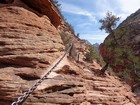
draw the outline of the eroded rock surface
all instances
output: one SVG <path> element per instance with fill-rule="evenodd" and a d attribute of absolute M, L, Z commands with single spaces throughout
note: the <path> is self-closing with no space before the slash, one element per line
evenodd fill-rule
<path fill-rule="evenodd" d="M 10 105 L 14 101 L 26 91 L 47 72 L 48 67 L 57 59 L 64 53 L 64 47 L 58 31 L 48 15 L 44 13 L 40 13 L 34 8 L 38 8 L 42 11 L 41 7 L 37 7 L 37 5 L 33 3 L 34 9 L 28 6 L 32 0 L 30 0 L 24 3 L 19 0 L 15 0 L 12 4 L 0 4 L 0 66 L 0 105 Z M 94 68 L 91 64 L 87 64 L 83 62 L 76 63 L 74 60 L 65 58 L 65 62 L 63 61 L 55 71 L 50 74 L 51 76 L 46 79 L 27 99 L 24 103 L 24 105 L 86 105 L 132 105 L 138 105 L 137 97 L 131 92 L 131 88 L 117 78 L 110 76 L 100 77 L 94 72 Z M 44 0 L 35 0 L 41 5 L 46 5 Z M 48 0 L 45 1 L 50 3 L 50 1 Z M 81 50 L 82 52 L 82 48 L 79 44 Z M 43 7 L 44 9 L 47 7 Z"/>
<path fill-rule="evenodd" d="M 31 7 L 36 10 L 43 14 L 47 15 L 50 20 L 55 27 L 58 27 L 61 23 L 62 18 L 60 13 L 55 6 L 51 1 L 52 0 L 36 0 L 36 2 L 33 1 L 35 0 L 21 0 Z"/>
<path fill-rule="evenodd" d="M 122 79 L 128 83 L 132 86 L 133 86 L 138 83 L 139 83 L 140 79 L 140 9 L 134 13 L 127 18 L 124 22 L 122 22 L 114 32 L 115 39 L 110 35 L 106 38 L 104 42 L 100 47 L 100 51 L 104 59 Z"/>
<path fill-rule="evenodd" d="M 96 73 L 89 68 L 85 67 L 83 64 L 79 64 L 72 62 L 68 59 L 67 61 L 69 62 L 62 67 L 54 71 L 57 75 L 55 76 L 50 77 L 47 79 L 40 85 L 38 87 L 28 98 L 24 103 L 24 105 L 46 105 L 44 104 L 51 105 L 130 105 L 128 104 L 137 105 L 139 104 L 137 99 L 133 93 L 131 92 L 131 88 L 125 83 L 124 82 L 120 82 L 120 79 L 116 77 L 108 76 L 110 75 L 102 76 L 97 76 L 97 73 Z M 1 80 L 1 84 L 5 84 L 1 86 L 1 98 L 0 96 L 1 101 L 7 105 L 19 96 L 20 96 L 34 84 L 37 81 L 32 79 L 28 80 L 23 79 L 15 75 L 14 76 L 14 70 L 12 73 L 12 69 L 7 67 L 1 75 Z M 4 79 L 4 75 L 2 78 L 2 74 L 6 74 L 5 73 L 8 75 Z M 68 69 L 68 72 L 64 72 L 67 71 Z"/>
<path fill-rule="evenodd" d="M 49 66 L 52 63 L 62 54 L 63 54 L 64 48 L 61 38 L 56 28 L 50 21 L 50 20 L 47 15 L 41 14 L 43 15 L 38 15 L 42 13 L 36 13 L 39 11 L 36 11 L 30 8 L 25 4 L 19 0 L 15 0 L 12 4 L 0 4 L 0 79 L 0 102 L 6 103 L 8 105 L 13 101 L 13 96 L 16 92 L 21 84 L 23 84 L 29 80 L 35 80 L 39 78 L 42 74 Z M 30 83 L 26 85 L 28 86 Z"/>
<path fill-rule="evenodd" d="M 14 6 L 10 6 L 6 7 L 0 8 L 0 18 L 1 22 L 0 27 L 0 42 L 1 46 L 0 51 L 0 63 L 7 64 L 11 64 L 20 66 L 37 67 L 35 66 L 44 67 L 52 63 L 55 59 L 61 55 L 61 53 L 64 49 L 61 39 L 55 27 L 51 24 L 49 19 L 47 16 L 43 15 L 41 17 L 30 11 L 22 7 Z"/>

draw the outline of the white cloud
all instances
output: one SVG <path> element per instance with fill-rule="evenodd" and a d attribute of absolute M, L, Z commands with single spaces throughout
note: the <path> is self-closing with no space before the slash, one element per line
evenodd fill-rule
<path fill-rule="evenodd" d="M 111 11 L 111 12 L 115 13 L 114 8 L 115 10 L 114 2 L 113 4 L 109 1 L 111 0 L 96 0 L 95 4 L 98 11 L 97 12 L 97 16 L 102 17 L 104 17 L 107 11 Z M 93 6 L 93 8 L 94 8 L 94 7 Z"/>
<path fill-rule="evenodd" d="M 101 26 L 100 25 L 98 22 L 98 20 L 104 17 L 105 17 L 107 11 L 110 11 L 117 16 L 121 17 L 120 23 L 122 21 L 128 16 L 133 13 L 140 8 L 140 0 L 89 0 L 88 2 L 83 0 L 60 0 L 61 2 L 62 12 L 64 12 L 66 16 L 69 16 L 69 13 L 71 13 L 71 16 L 67 18 L 71 21 L 72 24 L 75 28 L 78 33 L 80 33 L 80 37 L 83 39 L 85 39 L 91 41 L 91 40 L 95 42 L 103 42 L 103 41 L 107 35 L 106 33 L 100 31 L 97 27 Z M 84 18 L 81 16 L 85 16 L 89 18 Z M 78 16 L 76 18 L 76 15 L 80 15 Z M 88 33 L 86 34 L 81 34 L 83 33 Z M 95 32 L 95 31 L 99 31 L 100 32 Z"/>
<path fill-rule="evenodd" d="M 61 3 L 62 5 L 62 11 L 65 12 L 74 14 L 79 15 L 87 16 L 90 20 L 90 21 L 94 22 L 98 22 L 97 21 L 93 13 L 92 13 L 77 6 L 70 4 L 68 4 L 63 2 Z"/>
<path fill-rule="evenodd" d="M 94 42 L 98 42 L 97 41 L 101 43 L 102 43 L 107 36 L 109 34 L 94 34 L 90 33 L 92 34 L 89 33 L 87 34 L 83 34 L 79 36 L 81 37 L 79 38 L 84 39 L 92 41 L 91 40 Z"/>
<path fill-rule="evenodd" d="M 93 24 L 90 22 L 85 22 L 83 23 L 77 24 L 77 27 L 81 28 L 92 27 Z"/>
<path fill-rule="evenodd" d="M 137 11 L 140 7 L 140 0 L 129 0 L 131 1 L 125 0 L 118 0 L 118 1 L 120 5 L 119 6 L 121 11 L 122 12 L 118 15 L 122 17 L 122 20 L 129 16 L 131 14 Z"/>
<path fill-rule="evenodd" d="M 130 1 L 126 0 L 114 0 L 116 1 L 108 0 L 98 0 L 94 3 L 97 3 L 95 4 L 99 6 L 98 16 L 99 15 L 100 17 L 104 17 L 106 12 L 109 11 L 110 11 L 114 14 L 121 17 L 122 19 L 120 20 L 123 20 L 128 16 L 136 11 L 140 8 L 140 0 L 128 0 Z"/>
<path fill-rule="evenodd" d="M 121 5 L 120 6 L 122 11 L 126 13 L 130 14 L 134 12 L 140 8 L 140 0 L 128 0 L 130 1 L 126 0 L 118 0 Z"/>

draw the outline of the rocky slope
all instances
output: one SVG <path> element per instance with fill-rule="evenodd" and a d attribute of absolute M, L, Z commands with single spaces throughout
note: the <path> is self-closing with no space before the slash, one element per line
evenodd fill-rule
<path fill-rule="evenodd" d="M 0 3 L 0 66 L 0 105 L 10 105 L 14 101 L 26 91 L 47 72 L 48 67 L 61 56 L 64 52 L 64 46 L 59 33 L 63 29 L 63 22 L 61 22 L 61 19 L 56 7 L 54 6 L 50 0 L 36 0 L 36 3 L 32 0 L 1 0 Z M 43 83 L 32 93 L 24 103 L 24 105 L 138 105 L 137 97 L 131 92 L 131 88 L 123 82 L 120 81 L 117 77 L 113 77 L 108 75 L 102 77 L 98 76 L 99 67 L 94 64 L 87 63 L 82 60 L 82 56 L 79 63 L 76 63 L 74 59 L 65 57 L 65 58 Z M 83 56 L 87 48 L 77 39 L 71 41 L 76 43 L 75 49 L 79 49 Z"/>
<path fill-rule="evenodd" d="M 34 10 L 34 9 L 30 8 L 20 0 L 16 0 L 11 4 L 5 4 L 1 3 L 0 6 L 0 85 L 1 89 L 0 90 L 1 95 L 0 102 L 5 102 L 5 103 L 12 101 L 12 96 L 20 85 L 21 84 L 26 82 L 26 80 L 35 79 L 40 78 L 40 76 L 50 65 L 55 60 L 63 53 L 64 49 L 64 47 L 60 36 L 56 28 L 56 23 L 52 23 L 49 16 L 48 17 L 45 13 L 43 14 L 38 13 L 40 12 Z M 59 16 L 54 15 L 56 19 L 60 21 L 60 16 L 58 15 Z M 50 14 L 56 13 L 56 12 L 53 8 L 51 12 L 50 10 Z M 38 0 L 35 2 L 41 2 L 40 5 L 45 3 Z M 45 4 L 50 3 L 48 4 L 52 3 L 48 0 Z M 52 4 L 47 6 L 47 7 L 52 8 Z M 8 90 L 8 93 L 4 92 Z"/>
<path fill-rule="evenodd" d="M 138 102 L 135 96 L 131 91 L 131 88 L 123 82 L 120 82 L 118 78 L 117 77 L 113 77 L 108 75 L 104 77 L 97 76 L 96 73 L 89 68 L 90 64 L 86 66 L 83 64 L 79 64 L 72 62 L 69 59 L 65 58 L 66 59 L 68 63 L 62 64 L 61 63 L 62 68 L 60 69 L 55 70 L 55 76 L 51 76 L 40 85 L 34 93 L 30 95 L 30 96 L 24 104 L 27 105 L 46 105 L 44 104 L 51 105 L 138 105 Z M 25 91 L 28 88 L 24 87 Z M 23 92 L 19 92 L 20 95 Z"/>
<path fill-rule="evenodd" d="M 113 69 L 116 74 L 117 74 L 124 80 L 132 86 L 134 86 L 135 88 L 136 84 L 138 88 L 139 87 L 137 83 L 139 83 L 140 81 L 140 9 L 134 13 L 127 18 L 124 22 L 122 22 L 114 32 L 115 39 L 110 35 L 106 38 L 104 42 L 100 47 L 100 51 L 104 59 Z"/>

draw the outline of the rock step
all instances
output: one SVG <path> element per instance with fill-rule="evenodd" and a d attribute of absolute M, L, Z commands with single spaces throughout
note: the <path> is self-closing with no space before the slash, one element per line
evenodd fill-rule
<path fill-rule="evenodd" d="M 100 103 L 98 102 L 103 103 L 109 102 L 120 103 L 124 103 L 125 100 L 126 102 L 126 97 L 124 96 L 120 96 L 112 93 L 112 95 L 106 95 L 103 93 L 99 91 L 88 91 L 87 94 L 87 100 L 91 102 Z M 108 104 L 111 105 L 115 105 L 113 104 Z"/>
<path fill-rule="evenodd" d="M 93 84 L 97 86 L 95 87 L 116 87 L 116 85 L 112 83 L 110 83 L 103 81 L 93 81 Z M 117 87 L 118 87 L 118 86 L 117 85 Z"/>
<path fill-rule="evenodd" d="M 110 79 L 105 77 L 106 78 L 102 77 L 97 77 L 96 76 L 92 77 L 92 80 L 95 81 L 103 81 L 108 82 L 112 82 Z"/>
<path fill-rule="evenodd" d="M 118 92 L 122 90 L 120 88 L 110 87 L 94 87 L 95 90 L 103 91 L 112 92 Z"/>
<path fill-rule="evenodd" d="M 92 96 L 101 97 L 110 97 L 108 98 L 112 97 L 110 98 L 114 97 L 118 97 L 119 95 L 115 95 L 113 96 L 109 95 L 105 95 L 103 92 L 97 91 L 89 91 L 91 92 L 86 92 L 88 96 Z M 125 96 L 121 96 L 121 94 L 120 97 L 124 97 Z M 113 94 L 113 93 L 112 92 L 112 94 Z"/>
<path fill-rule="evenodd" d="M 110 102 L 119 103 L 124 102 L 126 98 L 123 96 L 113 96 L 103 95 L 99 94 L 101 95 L 97 94 L 91 94 L 87 95 L 87 101 L 92 102 L 100 103 L 98 102 L 103 103 Z"/>
<path fill-rule="evenodd" d="M 85 93 L 89 94 L 87 93 L 91 94 L 89 93 L 100 94 L 98 95 L 102 94 L 100 95 L 112 96 L 116 96 L 118 94 L 114 92 L 105 92 L 93 90 L 94 91 L 88 91 Z"/>

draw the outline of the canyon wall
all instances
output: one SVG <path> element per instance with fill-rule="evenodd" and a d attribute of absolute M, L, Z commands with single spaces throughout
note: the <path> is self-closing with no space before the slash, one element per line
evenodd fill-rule
<path fill-rule="evenodd" d="M 114 30 L 114 32 L 115 40 L 114 37 L 111 35 L 107 36 L 107 37 L 104 42 L 100 47 L 100 51 L 105 61 L 112 67 L 114 72 L 117 74 L 124 80 L 132 86 L 133 86 L 138 83 L 139 83 L 140 79 L 140 9 L 131 15 L 119 25 L 117 29 Z"/>
<path fill-rule="evenodd" d="M 23 105 L 123 105 L 139 105 L 138 101 L 134 93 L 131 92 L 131 88 L 126 83 L 122 82 L 119 78 L 107 75 L 103 76 L 98 76 L 99 68 L 95 68 L 96 65 L 83 61 L 84 55 L 88 49 L 86 43 L 81 40 L 72 34 L 74 33 L 70 31 L 70 27 L 65 24 L 61 15 L 56 7 L 51 0 L 1 0 L 0 3 L 0 105 L 9 105 L 30 88 L 43 76 L 45 75 L 48 69 L 64 52 L 68 48 L 69 42 L 73 42 L 76 50 L 80 50 L 80 61 L 77 63 L 73 58 L 69 57 L 65 57 L 64 59 L 46 79 L 37 88 L 23 103 Z M 62 41 L 63 37 L 65 40 Z"/>

